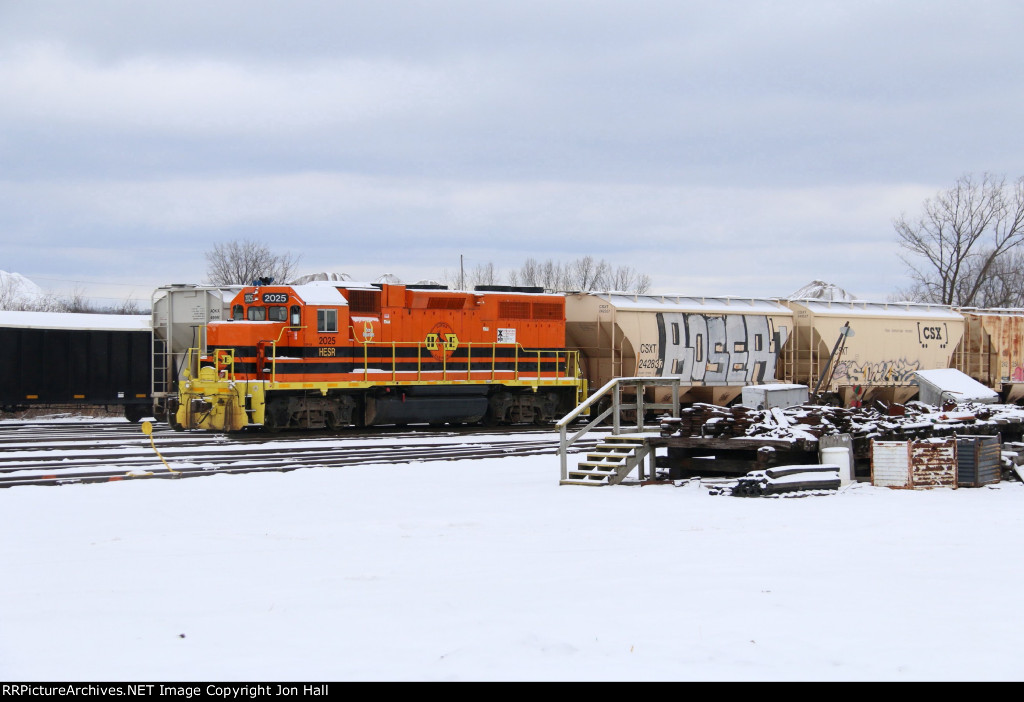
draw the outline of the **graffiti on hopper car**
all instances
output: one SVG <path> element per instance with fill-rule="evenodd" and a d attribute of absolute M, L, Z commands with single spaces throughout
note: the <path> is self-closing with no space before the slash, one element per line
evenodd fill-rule
<path fill-rule="evenodd" d="M 921 369 L 921 362 L 917 360 L 898 359 L 890 361 L 870 362 L 859 363 L 854 361 L 841 361 L 837 363 L 833 378 L 841 384 L 883 384 L 887 383 L 904 384 L 911 382 L 915 372 Z"/>
<path fill-rule="evenodd" d="M 759 383 L 774 378 L 778 354 L 787 339 L 787 327 L 775 328 L 772 320 L 764 315 L 718 315 L 680 313 L 658 313 L 659 343 L 658 374 L 666 377 L 679 376 L 683 381 L 736 385 Z"/>

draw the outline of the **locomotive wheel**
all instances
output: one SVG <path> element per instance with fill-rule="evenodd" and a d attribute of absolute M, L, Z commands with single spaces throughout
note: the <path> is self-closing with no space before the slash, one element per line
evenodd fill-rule
<path fill-rule="evenodd" d="M 486 427 L 496 427 L 501 423 L 493 405 L 489 405 L 480 423 L 481 424 Z"/>
<path fill-rule="evenodd" d="M 324 422 L 325 426 L 328 431 L 334 432 L 338 431 L 339 427 L 339 423 L 336 415 L 333 412 L 327 411 L 324 416 Z"/>
<path fill-rule="evenodd" d="M 129 422 L 136 423 L 140 422 L 143 417 L 147 416 L 147 411 L 145 407 L 137 405 L 124 405 L 124 413 L 125 417 Z"/>
<path fill-rule="evenodd" d="M 175 431 L 184 431 L 184 426 L 177 421 L 178 402 L 174 398 L 168 401 L 166 408 L 166 416 L 168 425 Z"/>

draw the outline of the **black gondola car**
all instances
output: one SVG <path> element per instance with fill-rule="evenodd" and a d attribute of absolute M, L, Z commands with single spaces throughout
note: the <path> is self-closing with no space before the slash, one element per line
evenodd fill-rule
<path fill-rule="evenodd" d="M 0 311 L 0 409 L 11 412 L 38 406 L 86 406 L 123 407 L 126 418 L 134 422 L 152 414 L 151 382 L 152 338 L 149 315 L 112 315 Z"/>

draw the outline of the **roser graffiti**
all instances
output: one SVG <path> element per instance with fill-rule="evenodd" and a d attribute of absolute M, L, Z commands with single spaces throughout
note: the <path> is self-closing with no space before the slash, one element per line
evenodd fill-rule
<path fill-rule="evenodd" d="M 720 315 L 722 316 L 679 313 L 658 313 L 660 376 L 677 376 L 686 381 L 698 381 L 707 384 L 743 384 L 758 383 L 774 378 L 777 356 L 787 337 L 787 327 L 774 328 L 773 320 L 764 315 Z"/>

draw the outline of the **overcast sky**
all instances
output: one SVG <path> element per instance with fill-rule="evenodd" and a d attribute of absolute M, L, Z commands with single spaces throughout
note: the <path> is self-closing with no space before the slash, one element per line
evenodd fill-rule
<path fill-rule="evenodd" d="M 968 172 L 1021 176 L 1024 88 L 1019 31 L 1024 25 L 1024 4 L 1010 1 L 835 2 L 539 1 L 238 1 L 0 0 L 0 270 L 21 273 L 47 289 L 146 300 L 156 285 L 205 280 L 205 253 L 217 242 L 248 238 L 300 256 L 300 273 L 345 272 L 360 280 L 391 273 L 409 282 L 474 265 L 492 262 L 504 273 L 528 258 L 567 260 L 587 254 L 648 272 L 656 292 L 780 297 L 817 278 L 837 284 L 863 298 L 881 300 L 906 283 L 891 221 Z"/>

